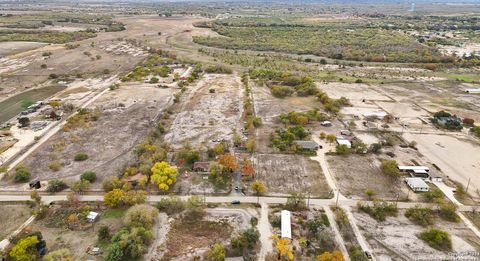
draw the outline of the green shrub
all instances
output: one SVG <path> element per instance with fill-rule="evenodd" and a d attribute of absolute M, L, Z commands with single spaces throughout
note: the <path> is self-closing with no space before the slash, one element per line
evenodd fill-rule
<path fill-rule="evenodd" d="M 460 222 L 460 218 L 456 212 L 456 206 L 450 203 L 446 202 L 441 201 L 438 206 L 438 210 L 439 216 L 443 219 L 447 221 L 458 223 Z"/>
<path fill-rule="evenodd" d="M 52 193 L 59 192 L 67 188 L 68 188 L 67 184 L 61 180 L 58 180 L 54 179 L 56 180 L 51 180 L 48 182 L 47 191 Z"/>
<path fill-rule="evenodd" d="M 88 159 L 88 155 L 87 154 L 83 152 L 81 152 L 77 153 L 74 157 L 74 160 L 77 161 L 84 161 Z"/>
<path fill-rule="evenodd" d="M 278 98 L 284 98 L 292 95 L 294 91 L 292 87 L 279 85 L 275 85 L 271 87 L 271 91 L 272 95 Z"/>
<path fill-rule="evenodd" d="M 90 182 L 91 183 L 95 181 L 97 177 L 96 178 L 96 173 L 92 171 L 87 171 L 83 173 L 80 178 L 82 180 L 86 180 Z"/>
<path fill-rule="evenodd" d="M 14 181 L 17 182 L 22 182 L 27 181 L 29 180 L 31 175 L 29 171 L 25 167 L 21 166 L 15 169 Z"/>
<path fill-rule="evenodd" d="M 445 251 L 451 250 L 452 248 L 452 244 L 450 236 L 447 232 L 437 229 L 432 229 L 426 230 L 421 233 L 419 237 L 421 239 L 426 242 L 429 246 L 438 250 Z"/>
<path fill-rule="evenodd" d="M 398 211 L 396 205 L 393 203 L 389 203 L 389 202 L 374 200 L 373 205 L 358 203 L 358 208 L 362 211 L 368 214 L 373 218 L 378 221 L 385 221 L 387 216 L 396 216 Z"/>
<path fill-rule="evenodd" d="M 423 226 L 425 226 L 433 224 L 433 213 L 432 209 L 428 208 L 424 208 L 417 205 L 415 207 L 407 209 L 405 213 L 405 216 L 414 223 Z"/>
<path fill-rule="evenodd" d="M 159 199 L 161 200 L 155 204 L 156 208 L 157 207 L 159 211 L 164 212 L 169 216 L 174 214 L 179 213 L 185 210 L 186 206 L 185 202 L 180 199 L 179 197 L 171 196 L 171 197 Z"/>
<path fill-rule="evenodd" d="M 62 165 L 58 162 L 53 162 L 49 164 L 48 167 L 50 170 L 55 171 L 55 172 L 60 170 L 62 167 Z"/>

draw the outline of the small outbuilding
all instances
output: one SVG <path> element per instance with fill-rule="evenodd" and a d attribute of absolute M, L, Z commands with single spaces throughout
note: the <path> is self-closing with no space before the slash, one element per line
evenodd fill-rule
<path fill-rule="evenodd" d="M 337 144 L 340 145 L 346 145 L 348 149 L 349 147 L 349 150 L 352 146 L 351 142 L 348 140 L 340 136 L 338 136 L 336 140 Z"/>
<path fill-rule="evenodd" d="M 414 177 L 412 178 L 406 178 L 405 180 L 408 185 L 413 191 L 418 192 L 427 192 L 429 191 L 429 187 L 427 183 L 421 178 Z"/>
<path fill-rule="evenodd" d="M 207 162 L 203 162 L 197 161 L 199 162 L 195 162 L 193 166 L 193 170 L 199 172 L 208 172 L 210 168 L 210 162 L 206 161 Z"/>
<path fill-rule="evenodd" d="M 95 222 L 99 215 L 99 213 L 91 211 L 90 211 L 88 215 L 87 216 L 87 221 L 91 223 Z"/>
<path fill-rule="evenodd" d="M 319 149 L 319 145 L 314 141 L 306 141 L 300 140 L 296 140 L 293 142 L 304 150 L 315 151 Z"/>

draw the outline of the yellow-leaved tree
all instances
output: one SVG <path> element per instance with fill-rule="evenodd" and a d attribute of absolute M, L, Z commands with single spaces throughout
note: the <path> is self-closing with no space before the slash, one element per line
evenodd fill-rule
<path fill-rule="evenodd" d="M 331 253 L 329 252 L 325 252 L 321 255 L 317 256 L 316 261 L 344 261 L 344 258 L 341 252 L 336 250 Z"/>
<path fill-rule="evenodd" d="M 279 255 L 282 259 L 291 260 L 295 259 L 294 258 L 293 249 L 290 239 L 286 238 L 280 238 L 276 235 L 271 236 L 275 243 L 276 251 L 278 251 Z"/>
<path fill-rule="evenodd" d="M 154 164 L 154 165 L 151 169 L 152 174 L 151 177 L 151 183 L 158 185 L 159 189 L 164 191 L 168 191 L 171 185 L 175 182 L 176 182 L 176 178 L 178 173 L 177 169 L 172 167 L 166 162 L 158 162 Z"/>

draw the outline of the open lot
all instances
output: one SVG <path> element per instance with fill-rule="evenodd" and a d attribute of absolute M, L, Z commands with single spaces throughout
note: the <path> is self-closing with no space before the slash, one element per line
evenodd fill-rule
<path fill-rule="evenodd" d="M 68 132 L 62 130 L 54 136 L 25 161 L 24 165 L 31 169 L 33 177 L 37 177 L 41 179 L 64 178 L 73 178 L 88 170 L 95 171 L 100 179 L 112 175 L 116 175 L 129 161 L 132 157 L 134 148 L 147 133 L 154 119 L 172 101 L 172 90 L 160 88 L 150 84 L 129 84 L 122 85 L 114 91 L 110 91 L 91 105 L 91 109 L 99 111 L 100 115 L 96 121 L 91 122 L 85 127 L 81 127 Z M 78 152 L 84 152 L 89 156 L 88 160 L 80 162 L 72 160 Z M 57 172 L 50 170 L 48 166 L 52 162 L 59 162 L 63 167 Z"/>
<path fill-rule="evenodd" d="M 187 96 L 180 98 L 184 100 L 181 105 L 181 111 L 177 114 L 175 119 L 172 124 L 171 131 L 165 135 L 165 140 L 170 142 L 173 148 L 177 148 L 181 147 L 187 142 L 195 147 L 204 146 L 213 140 L 222 139 L 230 141 L 236 128 L 242 113 L 242 92 L 240 80 L 238 76 L 227 75 L 207 74 L 204 78 L 191 87 L 192 89 Z M 210 93 L 210 89 L 215 89 L 214 93 Z"/>
<path fill-rule="evenodd" d="M 0 207 L 0 241 L 7 237 L 21 225 L 30 217 L 32 213 L 32 209 L 25 204 L 3 205 L 3 203 Z"/>
<path fill-rule="evenodd" d="M 443 173 L 453 180 L 461 183 L 466 187 L 470 179 L 469 191 L 474 197 L 479 197 L 478 191 L 480 190 L 480 176 L 477 174 L 480 173 L 480 157 L 476 157 L 472 155 L 480 155 L 480 147 L 476 141 L 463 139 L 448 135 L 420 134 L 405 133 L 404 135 L 407 140 L 417 140 L 419 152 L 423 154 L 440 168 Z"/>
<path fill-rule="evenodd" d="M 449 253 L 439 251 L 432 248 L 417 237 L 425 228 L 414 224 L 405 217 L 402 210 L 397 217 L 389 217 L 386 221 L 379 223 L 364 213 L 354 212 L 354 216 L 361 231 L 372 247 L 372 251 L 379 260 L 412 260 L 420 258 L 426 258 L 438 260 L 449 258 Z M 462 223 L 450 223 L 440 220 L 436 220 L 434 227 L 446 231 L 451 235 L 453 251 L 451 252 L 461 254 L 463 259 L 468 257 L 473 258 L 474 253 L 478 252 L 480 247 L 478 243 L 478 238 Z"/>
<path fill-rule="evenodd" d="M 341 193 L 346 196 L 353 198 L 364 199 L 368 199 L 364 191 L 368 189 L 375 190 L 377 199 L 378 198 L 394 200 L 398 195 L 400 199 L 406 198 L 409 188 L 400 180 L 394 181 L 389 177 L 382 173 L 379 167 L 380 163 L 374 156 L 352 155 L 347 156 L 328 156 L 327 159 L 329 166 L 339 188 Z"/>
<path fill-rule="evenodd" d="M 0 44 L 0 57 L 3 57 L 27 51 L 46 45 L 47 44 L 35 42 L 3 42 L 1 43 Z"/>
<path fill-rule="evenodd" d="M 285 194 L 292 191 L 310 192 L 314 196 L 323 197 L 327 197 L 331 196 L 331 189 L 326 182 L 320 166 L 316 161 L 311 160 L 304 156 L 300 155 L 268 154 L 255 154 L 253 158 L 253 163 L 256 169 L 255 179 L 261 180 L 266 184 L 268 194 Z"/>

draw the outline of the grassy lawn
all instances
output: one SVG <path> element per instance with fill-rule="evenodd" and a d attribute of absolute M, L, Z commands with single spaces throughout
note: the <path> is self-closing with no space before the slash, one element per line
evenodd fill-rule
<path fill-rule="evenodd" d="M 103 213 L 102 218 L 107 219 L 109 219 L 122 218 L 125 214 L 127 210 L 128 209 L 108 209 Z"/>

